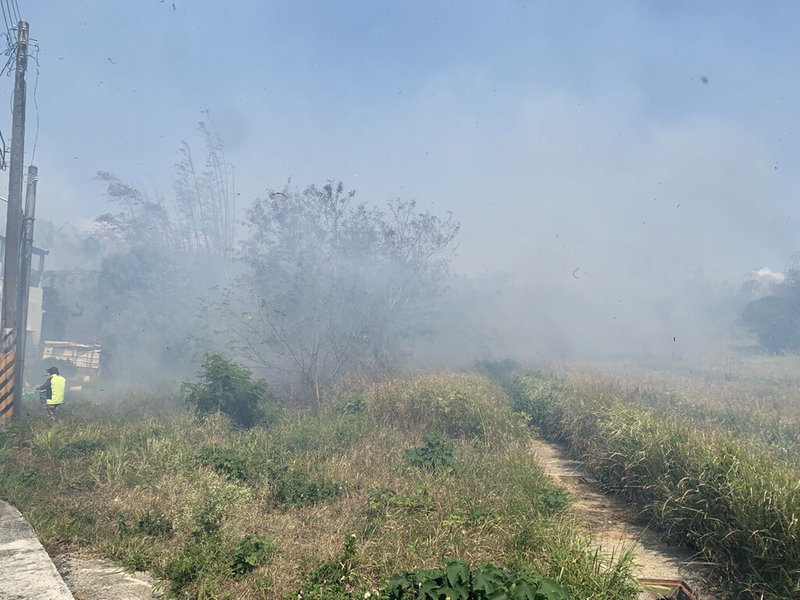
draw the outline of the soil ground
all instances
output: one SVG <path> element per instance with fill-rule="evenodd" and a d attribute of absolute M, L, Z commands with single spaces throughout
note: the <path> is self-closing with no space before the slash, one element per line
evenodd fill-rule
<path fill-rule="evenodd" d="M 102 559 L 63 555 L 53 557 L 54 564 L 76 600 L 149 600 L 162 599 L 165 595 L 160 591 L 154 591 L 155 580 L 146 573 L 138 572 L 133 573 L 127 572 L 121 567 L 110 561 Z"/>

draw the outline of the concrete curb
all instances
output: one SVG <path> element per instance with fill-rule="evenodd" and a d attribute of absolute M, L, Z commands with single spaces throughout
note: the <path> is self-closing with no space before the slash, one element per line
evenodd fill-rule
<path fill-rule="evenodd" d="M 57 571 L 51 559 L 42 546 L 32 528 L 16 508 L 0 500 L 0 583 L 0 600 L 74 600 L 73 596 Z"/>

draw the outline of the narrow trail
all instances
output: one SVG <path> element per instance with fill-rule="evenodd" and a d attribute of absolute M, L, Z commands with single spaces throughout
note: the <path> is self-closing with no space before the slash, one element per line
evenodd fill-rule
<path fill-rule="evenodd" d="M 617 556 L 631 547 L 635 547 L 638 577 L 643 578 L 671 580 L 681 580 L 690 586 L 698 600 L 716 600 L 715 596 L 711 595 L 705 584 L 707 572 L 701 567 L 692 563 L 690 554 L 661 541 L 658 535 L 637 521 L 635 512 L 619 498 L 603 492 L 599 484 L 583 471 L 581 463 L 570 459 L 563 448 L 540 440 L 535 443 L 535 451 L 547 473 L 563 486 L 572 496 L 580 518 L 604 551 Z M 643 598 L 652 598 L 646 594 Z"/>
<path fill-rule="evenodd" d="M 144 572 L 129 573 L 121 566 L 109 560 L 68 555 L 54 555 L 53 561 L 59 573 L 72 593 L 75 600 L 161 600 L 166 596 L 163 589 L 157 591 L 153 589 L 154 579 Z"/>

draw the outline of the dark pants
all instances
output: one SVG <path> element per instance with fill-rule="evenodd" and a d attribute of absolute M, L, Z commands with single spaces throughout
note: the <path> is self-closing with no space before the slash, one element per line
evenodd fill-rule
<path fill-rule="evenodd" d="M 46 405 L 47 409 L 47 414 L 50 419 L 54 421 L 55 417 L 56 410 L 59 405 L 49 404 Z"/>

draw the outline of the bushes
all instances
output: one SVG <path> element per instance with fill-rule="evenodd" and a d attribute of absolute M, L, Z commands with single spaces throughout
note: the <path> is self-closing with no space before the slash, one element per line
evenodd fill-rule
<path fill-rule="evenodd" d="M 250 574 L 256 569 L 268 563 L 277 551 L 278 547 L 275 541 L 259 535 L 243 537 L 237 540 L 217 535 L 190 538 L 184 546 L 167 562 L 162 574 L 170 579 L 169 590 L 172 596 L 217 598 L 225 580 L 231 577 L 239 579 Z"/>
<path fill-rule="evenodd" d="M 572 453 L 583 460 L 589 469 L 612 491 L 624 494 L 639 505 L 652 520 L 675 543 L 686 543 L 717 568 L 721 579 L 731 583 L 732 590 L 748 598 L 800 599 L 800 528 L 796 517 L 800 514 L 800 473 L 786 464 L 754 451 L 721 434 L 716 435 L 696 429 L 672 418 L 650 414 L 643 408 L 596 389 L 587 394 L 576 387 L 553 381 L 540 375 L 528 375 L 519 379 L 516 386 L 517 404 L 528 412 L 545 437 L 567 443 Z"/>
<path fill-rule="evenodd" d="M 319 477 L 313 477 L 306 471 L 302 469 L 292 469 L 286 466 L 278 465 L 269 465 L 268 470 L 273 501 L 276 505 L 291 508 L 312 506 L 321 503 L 335 501 L 341 494 L 344 488 L 340 483 Z"/>
<path fill-rule="evenodd" d="M 455 460 L 453 455 L 454 445 L 452 441 L 438 434 L 435 433 L 428 436 L 423 446 L 406 450 L 405 456 L 411 466 L 433 472 L 452 471 L 455 467 Z"/>
<path fill-rule="evenodd" d="M 248 457 L 233 449 L 226 449 L 215 446 L 204 447 L 198 455 L 198 459 L 200 463 L 210 467 L 230 480 L 235 481 L 245 481 L 248 477 Z"/>
<path fill-rule="evenodd" d="M 251 427 L 262 421 L 275 416 L 275 400 L 265 380 L 252 381 L 250 371 L 226 360 L 218 354 L 207 354 L 203 363 L 203 369 L 200 375 L 202 383 L 184 382 L 180 388 L 186 402 L 199 416 L 219 412 L 225 413 L 240 427 Z"/>
<path fill-rule="evenodd" d="M 564 588 L 554 580 L 537 575 L 508 572 L 488 564 L 472 570 L 467 562 L 456 560 L 445 560 L 444 564 L 445 568 L 440 570 L 421 570 L 392 577 L 385 593 L 380 596 L 380 600 L 423 600 L 445 598 L 464 600 L 496 599 L 501 600 L 569 600 L 570 596 Z"/>

